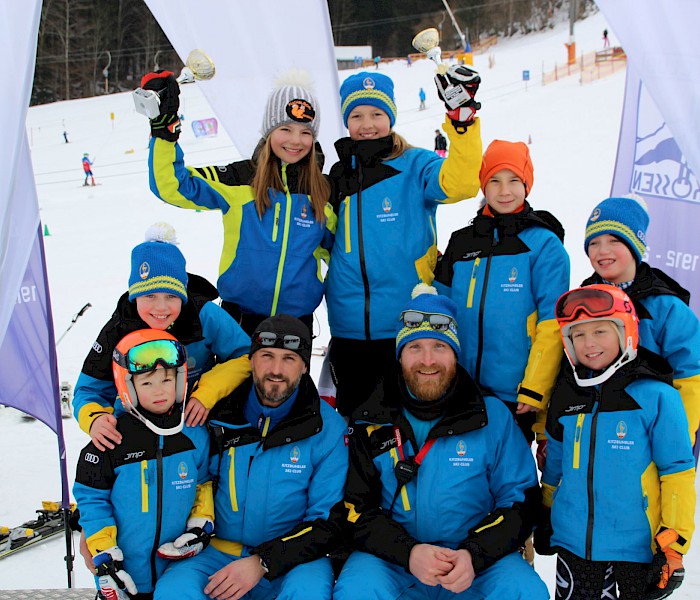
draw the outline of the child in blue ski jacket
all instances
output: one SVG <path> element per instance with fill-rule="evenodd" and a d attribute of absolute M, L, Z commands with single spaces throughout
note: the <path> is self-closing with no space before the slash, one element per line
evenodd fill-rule
<path fill-rule="evenodd" d="M 320 126 L 320 108 L 310 88 L 310 79 L 302 72 L 291 73 L 281 79 L 268 98 L 261 130 L 262 137 L 251 159 L 222 166 L 193 168 L 185 167 L 183 149 L 177 142 L 181 126 L 177 115 L 179 88 L 171 72 L 148 73 L 142 80 L 142 88 L 159 90 L 163 114 L 151 121 L 149 168 L 151 191 L 164 202 L 181 208 L 220 211 L 224 228 L 224 238 L 217 285 L 223 306 L 250 335 L 259 323 L 268 316 L 283 313 L 300 318 L 312 331 L 313 313 L 323 298 L 324 284 L 321 261 L 328 261 L 335 230 L 335 217 L 329 202 L 330 186 L 321 171 L 323 156 L 319 145 L 315 144 Z"/>
<path fill-rule="evenodd" d="M 187 349 L 189 365 L 188 384 L 191 394 L 185 412 L 188 425 L 202 424 L 213 405 L 248 377 L 249 371 L 247 356 L 250 340 L 230 315 L 212 301 L 217 298 L 216 289 L 204 278 L 186 272 L 185 258 L 175 244 L 175 232 L 168 224 L 158 223 L 148 230 L 145 241 L 132 250 L 129 289 L 119 300 L 115 312 L 99 334 L 86 358 L 75 388 L 72 410 L 82 430 L 90 435 L 97 448 L 103 451 L 121 442 L 121 436 L 116 429 L 116 418 L 122 410 L 121 403 L 114 403 L 117 395 L 112 375 L 112 353 L 118 341 L 130 332 L 148 327 L 173 333 Z"/>
<path fill-rule="evenodd" d="M 548 455 L 542 476 L 544 514 L 543 525 L 535 531 L 535 547 L 542 555 L 558 552 L 557 597 L 576 599 L 601 598 L 606 572 L 611 562 L 622 599 L 664 598 L 682 583 L 684 572 L 682 558 L 689 547 L 694 528 L 695 496 L 695 466 L 687 430 L 688 424 L 679 394 L 671 385 L 670 365 L 661 357 L 638 345 L 638 319 L 631 300 L 619 287 L 597 284 L 567 292 L 557 301 L 556 312 L 567 357 L 552 396 L 547 417 Z"/>
<path fill-rule="evenodd" d="M 534 182 L 534 171 L 527 144 L 494 139 L 485 152 L 479 178 L 487 202 L 468 227 L 454 232 L 435 270 L 436 287 L 449 294 L 458 305 L 461 351 L 460 362 L 482 388 L 506 402 L 529 443 L 534 439 L 535 412 L 546 408 L 561 360 L 561 344 L 553 308 L 558 297 L 569 288 L 569 257 L 563 245 L 564 231 L 557 219 L 547 211 L 533 210 L 527 200 Z"/>
<path fill-rule="evenodd" d="M 363 72 L 348 77 L 340 87 L 341 111 L 350 135 L 335 142 L 340 161 L 331 168 L 332 200 L 338 219 L 337 229 L 327 281 L 326 299 L 332 340 L 329 352 L 329 360 L 337 389 L 337 408 L 345 417 L 369 395 L 381 377 L 392 377 L 396 370 L 394 351 L 394 324 L 403 302 L 417 283 L 431 283 L 437 256 L 436 210 L 438 206 L 472 197 L 477 193 L 481 151 L 480 122 L 474 115 L 478 104 L 473 99 L 480 81 L 476 72 L 457 67 L 438 77 L 438 91 L 454 79 L 465 97 L 464 105 L 448 113 L 443 127 L 451 141 L 451 153 L 445 160 L 430 151 L 412 147 L 393 129 L 397 114 L 392 80 L 383 74 Z"/>
<path fill-rule="evenodd" d="M 627 198 L 608 198 L 596 206 L 587 221 L 584 246 L 595 273 L 581 284 L 608 283 L 617 286 L 624 290 L 634 303 L 639 319 L 639 337 L 642 345 L 666 359 L 673 370 L 673 385 L 680 393 L 688 420 L 691 443 L 695 445 L 696 463 L 700 446 L 695 442 L 700 424 L 700 322 L 688 305 L 691 294 L 663 271 L 649 266 L 644 260 L 646 249 L 646 231 L 649 224 L 649 216 L 641 199 Z"/>
<path fill-rule="evenodd" d="M 114 449 L 103 451 L 91 442 L 80 453 L 73 492 L 80 508 L 80 521 L 94 565 L 101 597 L 111 600 L 151 599 L 155 583 L 167 565 L 167 559 L 180 559 L 198 554 L 207 544 L 213 529 L 213 497 L 208 472 L 209 445 L 206 429 L 202 426 L 184 427 L 183 405 L 186 401 L 187 381 L 187 356 L 185 348 L 169 333 L 155 329 L 144 329 L 129 333 L 116 346 L 113 365 L 114 381 L 125 411 L 118 419 L 117 427 L 124 441 Z"/>

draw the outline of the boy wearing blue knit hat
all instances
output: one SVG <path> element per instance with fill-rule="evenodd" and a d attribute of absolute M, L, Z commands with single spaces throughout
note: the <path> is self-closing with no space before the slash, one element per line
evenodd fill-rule
<path fill-rule="evenodd" d="M 116 426 L 115 399 L 117 395 L 112 374 L 112 353 L 118 342 L 127 334 L 137 330 L 149 328 L 167 331 L 186 347 L 188 358 L 188 389 L 193 391 L 186 405 L 185 416 L 189 426 L 202 424 L 214 404 L 248 377 L 249 371 L 247 356 L 250 340 L 233 318 L 212 301 L 219 297 L 216 289 L 205 278 L 187 273 L 185 258 L 178 248 L 174 229 L 166 223 L 157 223 L 146 232 L 146 240 L 132 249 L 128 292 L 119 299 L 115 312 L 101 331 L 86 358 L 76 386 L 73 404 L 74 414 L 81 427 L 91 438 L 99 450 L 111 449 L 122 441 Z M 122 406 L 116 405 L 118 414 Z"/>
<path fill-rule="evenodd" d="M 478 191 L 481 154 L 480 124 L 472 110 L 464 113 L 463 121 L 453 120 L 457 113 L 447 115 L 443 127 L 450 140 L 450 156 L 444 159 L 427 149 L 415 148 L 393 130 L 397 117 L 393 80 L 381 73 L 359 72 L 345 79 L 340 88 L 341 112 L 350 136 L 335 142 L 340 161 L 331 168 L 332 202 L 338 221 L 326 286 L 326 298 L 332 339 L 329 352 L 329 361 L 337 390 L 337 408 L 344 417 L 366 399 L 381 377 L 393 377 L 396 372 L 393 323 L 402 303 L 417 283 L 431 284 L 437 258 L 436 211 L 439 205 L 474 197 Z M 467 91 L 472 101 L 480 82 L 475 73 Z"/>
<path fill-rule="evenodd" d="M 542 600 L 549 597 L 545 584 L 517 551 L 530 533 L 539 498 L 535 462 L 509 411 L 497 397 L 484 396 L 467 372 L 456 362 L 460 351 L 455 303 L 448 297 L 437 295 L 435 288 L 419 284 L 411 301 L 401 311 L 395 338 L 399 375 L 380 384 L 367 401 L 355 410 L 348 434 L 350 461 L 342 514 L 353 551 L 341 571 L 333 593 L 334 599 L 419 597 L 432 600 L 447 598 L 497 598 Z"/>
<path fill-rule="evenodd" d="M 697 432 L 700 425 L 700 322 L 688 305 L 691 294 L 661 270 L 652 267 L 644 261 L 646 250 L 646 231 L 649 224 L 649 217 L 643 200 L 636 196 L 607 198 L 594 208 L 586 224 L 584 248 L 595 271 L 583 284 L 606 283 L 622 288 L 634 303 L 639 319 L 639 339 L 642 346 L 664 357 L 673 369 L 673 385 L 680 393 L 688 419 L 690 436 L 697 462 L 699 448 L 696 442 Z"/>

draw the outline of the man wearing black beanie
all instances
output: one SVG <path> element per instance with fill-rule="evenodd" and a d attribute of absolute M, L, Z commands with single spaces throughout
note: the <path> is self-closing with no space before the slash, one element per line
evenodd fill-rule
<path fill-rule="evenodd" d="M 220 401 L 210 413 L 210 469 L 215 493 L 216 535 L 206 549 L 195 557 L 173 564 L 158 582 L 154 599 L 240 598 L 252 590 L 261 597 L 303 597 L 309 599 L 329 599 L 332 593 L 333 571 L 327 555 L 338 547 L 339 530 L 327 520 L 331 507 L 342 499 L 348 463 L 347 449 L 344 442 L 345 422 L 327 403 L 321 401 L 308 371 L 311 354 L 310 331 L 299 319 L 282 314 L 264 319 L 253 332 L 250 353 L 252 376 L 230 395 Z"/>

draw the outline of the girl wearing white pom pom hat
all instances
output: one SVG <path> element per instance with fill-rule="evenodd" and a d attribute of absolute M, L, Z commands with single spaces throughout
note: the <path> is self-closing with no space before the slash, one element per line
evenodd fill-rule
<path fill-rule="evenodd" d="M 149 163 L 151 191 L 162 200 L 180 208 L 221 211 L 224 228 L 224 240 L 217 284 L 223 306 L 250 335 L 266 317 L 284 313 L 299 318 L 312 330 L 314 311 L 321 301 L 324 291 L 324 282 L 320 262 L 329 260 L 336 220 L 328 200 L 330 196 L 330 186 L 321 171 L 323 157 L 316 142 L 320 125 L 320 108 L 312 92 L 308 73 L 294 69 L 281 76 L 267 100 L 261 131 L 262 137 L 251 159 L 214 167 L 189 168 L 185 166 L 183 151 L 177 142 L 154 135 L 151 142 Z"/>
<path fill-rule="evenodd" d="M 185 259 L 178 248 L 174 229 L 166 223 L 159 223 L 148 229 L 145 241 L 132 249 L 129 288 L 119 299 L 114 313 L 97 337 L 86 359 L 75 387 L 73 403 L 74 414 L 80 425 L 100 450 L 111 449 L 121 442 L 121 434 L 117 431 L 115 413 L 122 411 L 121 403 L 115 403 L 117 393 L 112 373 L 112 354 L 119 341 L 128 333 L 147 328 L 166 330 L 185 346 L 188 358 L 188 389 L 193 390 L 185 408 L 186 423 L 191 426 L 203 423 L 214 404 L 248 377 L 250 339 L 230 315 L 212 301 L 218 297 L 217 289 L 201 276 L 187 273 Z"/>
<path fill-rule="evenodd" d="M 673 369 L 673 385 L 679 391 L 687 414 L 690 436 L 697 462 L 698 451 L 697 434 L 700 423 L 700 322 L 688 305 L 691 294 L 660 269 L 652 267 L 644 261 L 646 250 L 646 232 L 650 221 L 644 200 L 635 194 L 627 197 L 610 197 L 599 203 L 593 210 L 586 224 L 584 248 L 595 271 L 582 285 L 605 283 L 621 287 L 633 302 L 639 317 L 639 339 L 642 346 L 664 357 Z"/>

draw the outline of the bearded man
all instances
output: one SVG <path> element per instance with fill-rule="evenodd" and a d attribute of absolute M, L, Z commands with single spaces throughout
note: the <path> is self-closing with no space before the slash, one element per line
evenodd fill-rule
<path fill-rule="evenodd" d="M 450 298 L 437 295 L 435 289 L 420 284 L 399 318 L 395 352 L 400 366 L 398 380 L 384 380 L 367 402 L 353 412 L 349 436 L 350 464 L 344 502 L 347 532 L 353 549 L 334 588 L 334 600 L 403 598 L 440 599 L 544 599 L 549 597 L 546 586 L 518 551 L 532 531 L 538 495 L 535 461 L 510 412 L 497 397 L 483 395 L 467 372 L 456 362 L 460 352 L 455 316 L 458 308 Z M 505 338 L 487 343 L 509 343 Z"/>
<path fill-rule="evenodd" d="M 215 493 L 215 536 L 201 554 L 172 564 L 156 585 L 155 600 L 207 600 L 212 597 L 221 600 L 262 600 L 279 597 L 331 600 L 334 575 L 328 555 L 339 545 L 340 529 L 329 522 L 329 512 L 342 498 L 348 463 L 345 421 L 325 402 L 321 401 L 308 371 L 311 354 L 310 330 L 297 318 L 282 314 L 262 320 L 253 334 L 250 348 L 251 377 L 214 407 L 209 415 L 210 445 L 210 472 Z"/>

